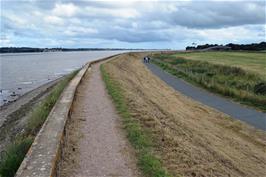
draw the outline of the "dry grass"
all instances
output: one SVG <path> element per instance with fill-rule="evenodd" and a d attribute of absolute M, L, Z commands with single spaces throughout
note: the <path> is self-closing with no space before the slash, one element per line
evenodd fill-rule
<path fill-rule="evenodd" d="M 265 176 L 266 156 L 265 150 L 266 146 L 265 133 L 253 129 L 247 125 L 233 120 L 227 116 L 219 112 L 192 100 L 178 93 L 148 71 L 142 63 L 140 59 L 142 54 L 125 54 L 118 57 L 105 65 L 105 68 L 111 78 L 117 81 L 125 94 L 130 115 L 138 121 L 144 128 L 150 132 L 154 139 L 153 149 L 156 155 L 162 159 L 163 165 L 175 176 L 180 174 L 184 176 Z"/>
<path fill-rule="evenodd" d="M 115 80 L 113 80 L 105 70 L 105 65 L 101 65 L 101 70 L 104 81 L 109 94 L 112 98 L 114 104 L 119 114 L 123 119 L 123 125 L 126 131 L 128 139 L 135 150 L 135 154 L 138 160 L 138 165 L 141 170 L 145 176 L 152 177 L 170 177 L 166 170 L 162 166 L 160 160 L 155 156 L 151 150 L 152 142 L 152 138 L 141 126 L 139 122 L 130 115 L 124 94 L 123 90 L 120 87 L 119 83 Z"/>

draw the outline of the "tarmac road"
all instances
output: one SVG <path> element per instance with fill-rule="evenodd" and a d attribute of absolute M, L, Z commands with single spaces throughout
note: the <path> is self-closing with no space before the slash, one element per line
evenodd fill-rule
<path fill-rule="evenodd" d="M 174 88 L 174 89 L 191 98 L 202 103 L 218 110 L 234 118 L 245 122 L 253 126 L 258 129 L 260 129 L 266 131 L 266 113 L 261 112 L 256 110 L 239 104 L 240 103 L 233 102 L 225 98 L 219 96 L 197 87 L 190 84 L 185 81 L 174 76 L 164 71 L 160 68 L 154 64 L 149 63 L 151 64 L 146 64 L 147 68 L 154 74 L 170 86 Z"/>

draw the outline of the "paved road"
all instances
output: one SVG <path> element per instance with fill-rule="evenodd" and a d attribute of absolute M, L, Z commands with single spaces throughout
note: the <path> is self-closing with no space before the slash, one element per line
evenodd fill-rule
<path fill-rule="evenodd" d="M 253 109 L 246 107 L 234 102 L 206 91 L 200 88 L 194 86 L 188 83 L 183 80 L 176 77 L 164 71 L 160 68 L 154 64 L 146 64 L 147 68 L 149 69 L 156 75 L 165 82 L 176 90 L 187 96 L 191 97 L 191 98 L 204 104 L 214 108 L 229 115 L 234 118 L 238 119 L 247 123 L 255 127 L 256 128 L 266 131 L 266 113 L 263 113 Z"/>

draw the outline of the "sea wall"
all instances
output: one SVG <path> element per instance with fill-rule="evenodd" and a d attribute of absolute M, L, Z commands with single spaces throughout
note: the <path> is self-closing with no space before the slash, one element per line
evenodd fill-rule
<path fill-rule="evenodd" d="M 64 90 L 60 97 L 51 111 L 28 152 L 18 170 L 15 176 L 18 177 L 34 177 L 32 176 L 45 177 L 56 176 L 57 169 L 57 163 L 60 159 L 62 154 L 61 150 L 64 143 L 65 130 L 65 126 L 67 122 L 68 118 L 71 113 L 71 109 L 72 105 L 75 95 L 76 90 L 83 77 L 85 72 L 89 71 L 91 67 L 94 63 L 109 59 L 117 55 L 115 55 L 109 57 L 88 63 L 82 68 L 76 76 L 72 79 L 68 85 Z"/>

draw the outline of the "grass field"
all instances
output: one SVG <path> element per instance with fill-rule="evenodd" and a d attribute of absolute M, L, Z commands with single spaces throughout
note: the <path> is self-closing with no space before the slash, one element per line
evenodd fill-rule
<path fill-rule="evenodd" d="M 125 127 L 129 134 L 129 138 L 134 147 L 136 146 L 138 151 L 148 147 L 148 153 L 157 158 L 156 162 L 142 155 L 140 166 L 146 169 L 146 176 L 163 176 L 160 170 L 157 174 L 151 173 L 154 168 L 158 170 L 158 159 L 164 170 L 164 167 L 171 176 L 186 176 L 190 177 L 199 176 L 265 176 L 265 167 L 266 163 L 265 148 L 265 133 L 256 130 L 243 123 L 234 120 L 223 114 L 190 99 L 177 92 L 151 73 L 144 65 L 141 59 L 145 55 L 137 54 L 124 54 L 117 57 L 104 65 L 105 74 L 104 78 L 107 83 L 108 90 L 114 100 L 117 110 L 126 122 Z M 143 138 L 141 132 L 148 132 L 146 134 L 152 143 L 146 146 L 147 139 Z"/>
<path fill-rule="evenodd" d="M 162 54 L 157 54 L 153 56 L 153 62 L 165 70 L 174 75 L 182 78 L 194 84 L 211 91 L 233 99 L 243 104 L 248 105 L 263 111 L 266 111 L 266 79 L 264 76 L 263 68 L 266 66 L 261 62 L 266 60 L 263 58 L 261 53 L 233 52 L 197 52 L 193 53 Z M 250 60 L 249 55 L 254 58 Z M 257 67 L 257 72 L 250 70 L 256 70 Z M 251 65 L 252 62 L 256 64 Z"/>
<path fill-rule="evenodd" d="M 203 61 L 210 62 L 216 64 L 221 64 L 231 66 L 240 67 L 247 70 L 261 75 L 266 78 L 266 53 L 260 52 L 194 52 L 190 53 L 178 53 L 171 56 L 178 57 L 183 57 L 187 59 Z"/>

